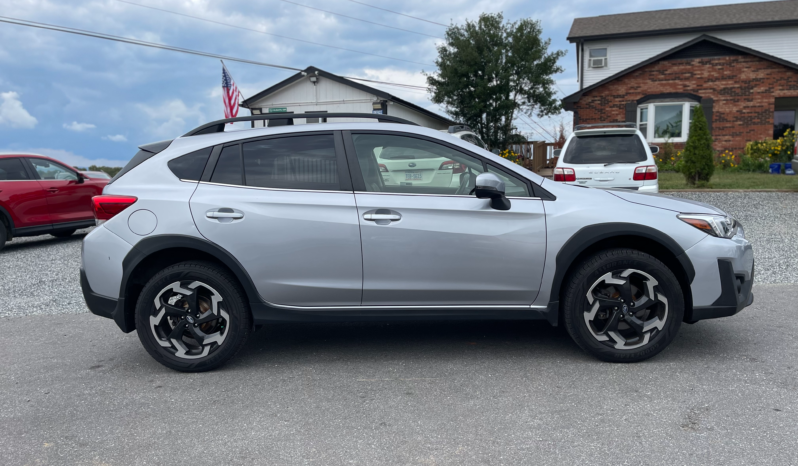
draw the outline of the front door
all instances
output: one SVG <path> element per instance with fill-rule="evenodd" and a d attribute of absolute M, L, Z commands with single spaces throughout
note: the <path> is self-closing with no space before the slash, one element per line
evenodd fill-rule
<path fill-rule="evenodd" d="M 58 224 L 93 219 L 93 213 L 91 198 L 98 193 L 95 185 L 85 183 L 76 172 L 62 165 L 47 159 L 30 157 L 27 158 L 40 178 L 39 182 L 46 195 L 50 218 L 52 224 Z"/>
<path fill-rule="evenodd" d="M 328 132 L 243 141 L 226 146 L 221 152 L 209 182 L 201 182 L 190 201 L 191 211 L 200 233 L 232 254 L 245 268 L 262 298 L 272 304 L 304 307 L 360 305 L 362 286 L 362 266 L 357 211 L 342 149 L 336 151 L 335 134 Z"/>
<path fill-rule="evenodd" d="M 356 195 L 363 250 L 363 306 L 397 306 L 466 305 L 499 306 L 531 305 L 538 293 L 545 257 L 545 222 L 542 201 L 531 196 L 528 182 L 456 147 L 401 133 L 354 133 L 347 151 L 356 153 L 356 160 L 350 159 L 362 175 Z M 471 195 L 476 175 L 488 169 L 504 179 L 512 205 L 509 211 L 492 210 L 488 201 Z M 410 166 L 439 167 L 435 173 L 425 173 L 416 180 L 407 177 Z M 392 164 L 383 163 L 387 154 Z"/>

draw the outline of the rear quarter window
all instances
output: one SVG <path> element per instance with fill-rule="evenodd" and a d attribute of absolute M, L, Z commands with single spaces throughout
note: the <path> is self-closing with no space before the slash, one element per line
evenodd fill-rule
<path fill-rule="evenodd" d="M 0 181 L 14 181 L 29 180 L 30 178 L 21 161 L 19 158 L 4 158 L 0 160 Z"/>
<path fill-rule="evenodd" d="M 199 181 L 212 150 L 212 146 L 173 159 L 168 162 L 168 167 L 178 178 L 182 180 Z"/>
<path fill-rule="evenodd" d="M 647 154 L 645 148 L 640 138 L 635 134 L 628 134 L 608 135 L 604 135 L 573 137 L 569 143 L 563 158 L 563 163 L 574 164 L 613 163 L 635 163 L 647 161 Z"/>

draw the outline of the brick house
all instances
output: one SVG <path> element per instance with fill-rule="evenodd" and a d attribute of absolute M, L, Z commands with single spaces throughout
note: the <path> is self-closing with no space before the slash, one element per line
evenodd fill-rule
<path fill-rule="evenodd" d="M 766 2 L 644 12 L 575 19 L 567 39 L 576 45 L 580 90 L 563 99 L 564 108 L 574 113 L 574 124 L 614 122 L 635 122 L 652 145 L 670 141 L 681 147 L 686 140 L 694 107 L 701 105 L 709 123 L 716 150 L 730 150 L 740 154 L 748 141 L 780 137 L 788 128 L 795 130 L 798 111 L 798 1 Z"/>

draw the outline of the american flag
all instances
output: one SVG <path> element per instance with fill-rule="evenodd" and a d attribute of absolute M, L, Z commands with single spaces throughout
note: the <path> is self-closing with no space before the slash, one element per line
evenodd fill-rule
<path fill-rule="evenodd" d="M 223 63 L 222 79 L 223 101 L 225 118 L 233 118 L 237 117 L 238 111 L 239 91 L 233 79 Z"/>

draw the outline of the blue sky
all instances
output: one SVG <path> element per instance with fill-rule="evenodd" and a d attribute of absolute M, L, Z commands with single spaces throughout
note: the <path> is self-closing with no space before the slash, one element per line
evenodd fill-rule
<path fill-rule="evenodd" d="M 122 166 L 141 144 L 175 137 L 200 124 L 223 117 L 221 90 L 221 65 L 218 60 L 0 23 L 0 151 L 26 151 L 47 154 L 74 165 L 100 164 Z M 337 74 L 424 86 L 422 71 L 435 72 L 436 45 L 446 29 L 440 26 L 368 7 L 349 0 L 209 0 L 133 0 L 129 1 L 280 35 L 395 58 L 390 59 L 334 49 L 219 25 L 137 6 L 121 0 L 3 0 L 2 16 L 60 25 L 299 68 L 312 65 Z M 555 1 L 501 0 L 449 0 L 445 2 L 361 0 L 366 3 L 445 24 L 474 20 L 483 12 L 504 12 L 506 19 L 532 18 L 541 20 L 545 36 L 552 39 L 552 48 L 568 50 L 561 63 L 566 71 L 556 77 L 560 90 L 568 95 L 577 89 L 574 47 L 565 40 L 573 18 L 654 9 L 650 1 L 559 0 Z M 246 98 L 294 73 L 289 71 L 231 62 L 226 65 Z M 424 92 L 382 87 L 387 91 L 434 111 L 441 111 Z M 673 8 L 733 3 L 707 0 L 675 0 L 655 6 Z M 415 32 L 406 32 L 329 14 L 301 6 L 297 3 Z M 561 120 L 570 125 L 570 113 L 539 121 L 544 126 L 553 129 Z M 530 128 L 518 123 L 519 130 L 539 139 Z"/>

